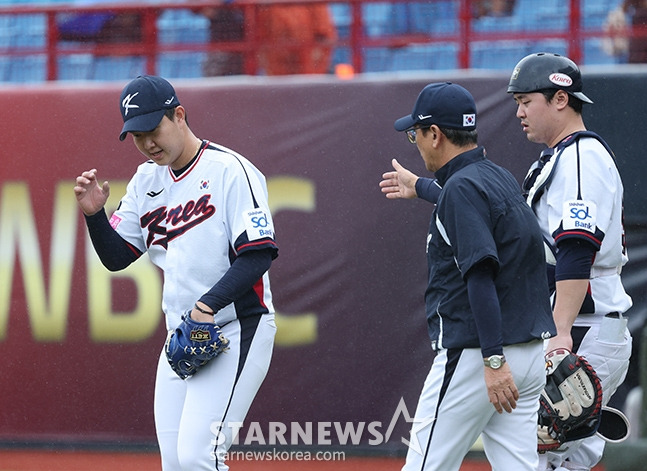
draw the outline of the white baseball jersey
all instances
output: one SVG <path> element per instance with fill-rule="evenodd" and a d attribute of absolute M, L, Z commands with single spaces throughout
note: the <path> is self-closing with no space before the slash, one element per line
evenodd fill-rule
<path fill-rule="evenodd" d="M 625 246 L 623 220 L 623 186 L 614 159 L 603 143 L 589 132 L 582 136 L 570 136 L 558 145 L 553 156 L 543 168 L 528 195 L 528 199 L 538 219 L 547 248 L 546 253 L 548 263 L 554 265 L 557 242 L 563 238 L 578 238 L 587 240 L 600 249 L 595 255 L 591 271 L 590 289 L 581 314 L 575 322 L 575 326 L 589 326 L 599 322 L 601 316 L 611 312 L 625 312 L 631 307 L 632 301 L 625 291 L 621 282 L 620 274 L 622 267 L 628 260 Z"/>
<path fill-rule="evenodd" d="M 245 251 L 275 246 L 273 222 L 267 203 L 268 194 L 265 179 L 261 172 L 245 158 L 230 149 L 204 141 L 198 156 L 188 169 L 177 177 L 168 166 L 159 166 L 151 161 L 141 164 L 128 185 L 126 194 L 110 220 L 111 225 L 123 238 L 142 252 L 148 252 L 152 262 L 164 271 L 162 308 L 166 315 L 167 329 L 175 328 L 181 321 L 181 315 L 188 309 L 221 278 L 237 255 Z M 234 319 L 251 315 L 274 312 L 267 272 L 254 287 L 252 298 L 226 306 L 218 314 L 218 321 L 221 325 Z"/>

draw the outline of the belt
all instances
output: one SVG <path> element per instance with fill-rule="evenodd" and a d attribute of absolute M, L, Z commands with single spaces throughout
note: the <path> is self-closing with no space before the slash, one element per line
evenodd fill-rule
<path fill-rule="evenodd" d="M 621 266 L 616 267 L 592 267 L 590 277 L 592 278 L 596 278 L 605 276 L 620 275 L 622 270 Z"/>

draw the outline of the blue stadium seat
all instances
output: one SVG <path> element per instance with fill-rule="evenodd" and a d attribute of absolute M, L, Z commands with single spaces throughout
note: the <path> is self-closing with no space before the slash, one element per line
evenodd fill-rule
<path fill-rule="evenodd" d="M 492 17 L 485 16 L 474 20 L 472 23 L 472 30 L 476 32 L 498 32 L 519 31 L 522 27 L 522 23 L 520 19 L 514 16 Z"/>
<path fill-rule="evenodd" d="M 0 16 L 0 48 L 7 48 L 12 46 L 12 28 L 13 16 L 4 14 Z"/>
<path fill-rule="evenodd" d="M 184 52 L 179 53 L 171 53 L 159 54 L 157 62 L 157 74 L 169 78 L 197 78 L 202 77 L 202 65 L 206 57 L 206 53 Z"/>
<path fill-rule="evenodd" d="M 583 63 L 589 65 L 607 65 L 619 63 L 621 61 L 616 57 L 606 54 L 602 48 L 602 39 L 598 38 L 591 38 L 584 41 L 583 50 Z"/>
<path fill-rule="evenodd" d="M 570 6 L 568 1 L 560 0 L 541 0 L 535 3 L 538 3 L 539 12 L 546 14 L 555 14 L 568 15 Z"/>
<path fill-rule="evenodd" d="M 582 20 L 582 26 L 586 29 L 602 29 L 607 19 L 609 12 L 618 7 L 622 0 L 581 0 Z"/>
<path fill-rule="evenodd" d="M 60 56 L 57 63 L 58 69 L 58 76 L 59 80 L 88 80 L 92 78 L 92 75 L 94 59 L 91 54 L 83 53 L 85 54 L 75 54 Z"/>
<path fill-rule="evenodd" d="M 0 56 L 0 82 L 5 82 L 9 81 L 12 66 L 12 62 L 10 57 L 4 57 Z"/>
<path fill-rule="evenodd" d="M 14 15 L 9 27 L 12 35 L 11 46 L 16 47 L 44 47 L 46 35 L 46 16 L 43 14 L 30 14 L 26 15 Z"/>
<path fill-rule="evenodd" d="M 567 41 L 559 39 L 546 39 L 542 40 L 534 41 L 531 44 L 531 48 L 532 52 L 546 52 L 555 53 L 566 56 L 568 55 L 568 46 Z"/>
<path fill-rule="evenodd" d="M 209 38 L 209 20 L 205 17 L 201 15 L 192 13 L 190 10 L 179 9 L 177 10 L 165 10 L 159 17 L 157 21 L 159 42 L 163 44 L 176 43 L 201 43 L 208 42 Z"/>
<path fill-rule="evenodd" d="M 458 68 L 458 45 L 451 43 L 437 43 L 439 44 L 420 45 L 416 45 L 405 48 L 399 49 L 394 53 L 391 70 L 396 71 L 431 70 L 449 70 Z"/>
<path fill-rule="evenodd" d="M 364 33 L 370 37 L 381 36 L 392 33 L 389 30 L 389 26 L 391 11 L 391 3 L 367 3 L 362 5 L 362 15 L 364 23 Z"/>
<path fill-rule="evenodd" d="M 516 0 L 515 6 L 513 12 L 513 16 L 522 22 L 522 29 L 530 31 L 560 31 L 565 29 L 568 25 L 569 9 L 569 2 L 564 0 Z"/>
<path fill-rule="evenodd" d="M 608 12 L 590 12 L 582 17 L 582 28 L 587 29 L 592 29 L 599 30 L 603 28 L 605 23 L 607 19 Z"/>
<path fill-rule="evenodd" d="M 333 70 L 334 70 L 335 65 L 340 64 L 352 64 L 352 58 L 350 49 L 347 47 L 339 47 L 334 50 L 332 55 L 331 62 Z"/>
<path fill-rule="evenodd" d="M 582 11 L 582 16 L 584 16 L 590 12 L 597 12 L 604 11 L 608 12 L 619 6 L 623 0 L 580 0 L 580 3 Z"/>
<path fill-rule="evenodd" d="M 529 41 L 509 40 L 504 41 L 481 41 L 472 43 L 470 61 L 471 68 L 484 69 L 505 70 L 510 71 L 516 64 L 521 59 L 531 52 Z"/>
<path fill-rule="evenodd" d="M 351 9 L 349 3 L 331 3 L 329 6 L 333 23 L 337 30 L 338 38 L 348 38 L 350 34 L 350 28 L 352 20 L 351 13 Z"/>
<path fill-rule="evenodd" d="M 363 53 L 363 72 L 380 72 L 393 70 L 393 62 L 394 50 L 390 48 L 366 48 Z"/>
<path fill-rule="evenodd" d="M 416 2 L 396 3 L 392 4 L 391 9 L 388 30 L 393 34 L 419 33 L 432 35 L 449 34 L 457 33 L 459 28 L 459 21 L 458 16 L 459 2 L 455 0 L 444 0 L 435 2 Z"/>
<path fill-rule="evenodd" d="M 158 37 L 158 41 L 163 44 L 178 42 L 177 35 L 176 18 L 179 18 L 178 14 L 178 10 L 164 10 L 157 18 Z"/>
<path fill-rule="evenodd" d="M 11 82 L 18 82 L 22 83 L 29 82 L 41 82 L 46 80 L 46 59 L 45 55 L 30 55 L 26 56 L 16 57 L 11 60 L 11 66 L 7 80 Z"/>
<path fill-rule="evenodd" d="M 372 38 L 397 34 L 426 34 L 433 36 L 458 34 L 460 0 L 440 0 L 436 1 L 416 1 L 391 3 L 387 1 L 369 2 L 363 5 L 365 33 Z M 371 48 L 364 51 L 365 72 L 382 71 L 452 69 L 458 66 L 458 44 L 448 42 L 437 44 L 412 44 L 402 48 Z M 473 21 L 472 26 L 474 32 L 522 31 L 526 30 L 534 32 L 568 31 L 569 2 L 564 0 L 516 0 L 513 16 L 499 18 L 485 17 Z M 122 80 L 144 71 L 144 59 L 135 57 L 95 58 L 88 54 L 62 55 L 58 60 L 60 80 Z M 527 41 L 476 42 L 472 44 L 470 61 L 472 68 L 509 69 L 522 55 L 539 50 L 568 54 L 568 42 L 559 38 Z M 158 40 L 161 44 L 207 43 L 209 36 L 209 22 L 207 18 L 188 9 L 162 10 L 157 20 Z M 0 14 L 0 48 L 14 49 L 41 48 L 45 46 L 47 22 L 45 14 L 12 15 Z M 46 61 L 43 54 L 23 57 L 0 57 L 0 81 L 37 81 L 46 79 Z M 202 63 L 207 54 L 203 52 L 160 53 L 156 72 L 172 78 L 190 78 L 202 76 Z M 581 0 L 582 26 L 587 31 L 602 29 L 609 11 L 618 6 L 621 0 Z M 602 49 L 600 37 L 583 40 L 582 64 L 612 64 L 618 62 L 617 58 L 606 55 Z M 350 4 L 339 0 L 329 6 L 340 39 L 348 38 L 352 19 Z M 34 5 L 69 4 L 71 0 L 0 0 L 0 5 L 30 4 Z M 335 49 L 332 64 L 352 62 L 349 47 L 342 47 Z"/>
<path fill-rule="evenodd" d="M 106 56 L 102 57 L 98 57 L 94 59 L 92 68 L 91 79 L 96 80 L 122 80 L 131 79 L 145 73 L 145 62 L 143 58 L 135 56 L 119 57 L 111 57 Z"/>
<path fill-rule="evenodd" d="M 569 2 L 564 0 L 516 0 L 513 11 L 513 15 L 521 19 L 528 18 L 540 13 L 560 13 L 568 15 Z"/>

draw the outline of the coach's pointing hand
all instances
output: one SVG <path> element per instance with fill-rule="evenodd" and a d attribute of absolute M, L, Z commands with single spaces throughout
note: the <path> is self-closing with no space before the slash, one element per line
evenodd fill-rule
<path fill-rule="evenodd" d="M 400 165 L 396 159 L 392 159 L 392 164 L 395 171 L 387 172 L 382 175 L 383 180 L 380 183 L 381 190 L 387 198 L 391 199 L 402 198 L 409 199 L 416 198 L 417 196 L 415 185 L 419 177 Z"/>
<path fill-rule="evenodd" d="M 107 180 L 100 186 L 96 177 L 96 169 L 84 172 L 76 178 L 76 184 L 74 188 L 74 192 L 78 203 L 84 214 L 88 216 L 92 216 L 101 210 L 104 206 L 110 194 L 110 189 Z"/>
<path fill-rule="evenodd" d="M 484 367 L 485 373 L 485 380 L 489 399 L 499 414 L 504 411 L 509 412 L 516 408 L 516 402 L 519 397 L 519 393 L 513 379 L 509 365 L 506 362 L 502 367 L 496 370 L 488 367 Z"/>

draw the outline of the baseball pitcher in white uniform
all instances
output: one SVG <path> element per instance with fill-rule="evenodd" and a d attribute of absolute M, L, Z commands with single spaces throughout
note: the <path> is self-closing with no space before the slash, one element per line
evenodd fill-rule
<path fill-rule="evenodd" d="M 154 404 L 156 429 L 163 471 L 227 470 L 226 455 L 237 429 L 233 424 L 242 423 L 269 368 L 276 328 L 268 274 L 268 269 L 278 253 L 264 175 L 245 158 L 231 150 L 195 136 L 188 125 L 187 114 L 171 84 L 160 76 L 140 76 L 126 85 L 119 99 L 123 123 L 121 141 L 130 133 L 136 147 L 146 158 L 130 181 L 117 210 L 108 218 L 104 208 L 110 190 L 108 182 L 99 183 L 96 169 L 86 171 L 77 177 L 74 192 L 85 217 L 92 243 L 103 264 L 111 271 L 123 269 L 147 252 L 152 262 L 162 270 L 164 277 L 162 308 L 170 335 L 190 322 L 187 334 L 199 342 L 212 328 L 227 344 L 227 350 L 211 360 L 181 363 L 183 374 L 173 366 L 166 349 L 162 349 L 157 368 Z"/>

